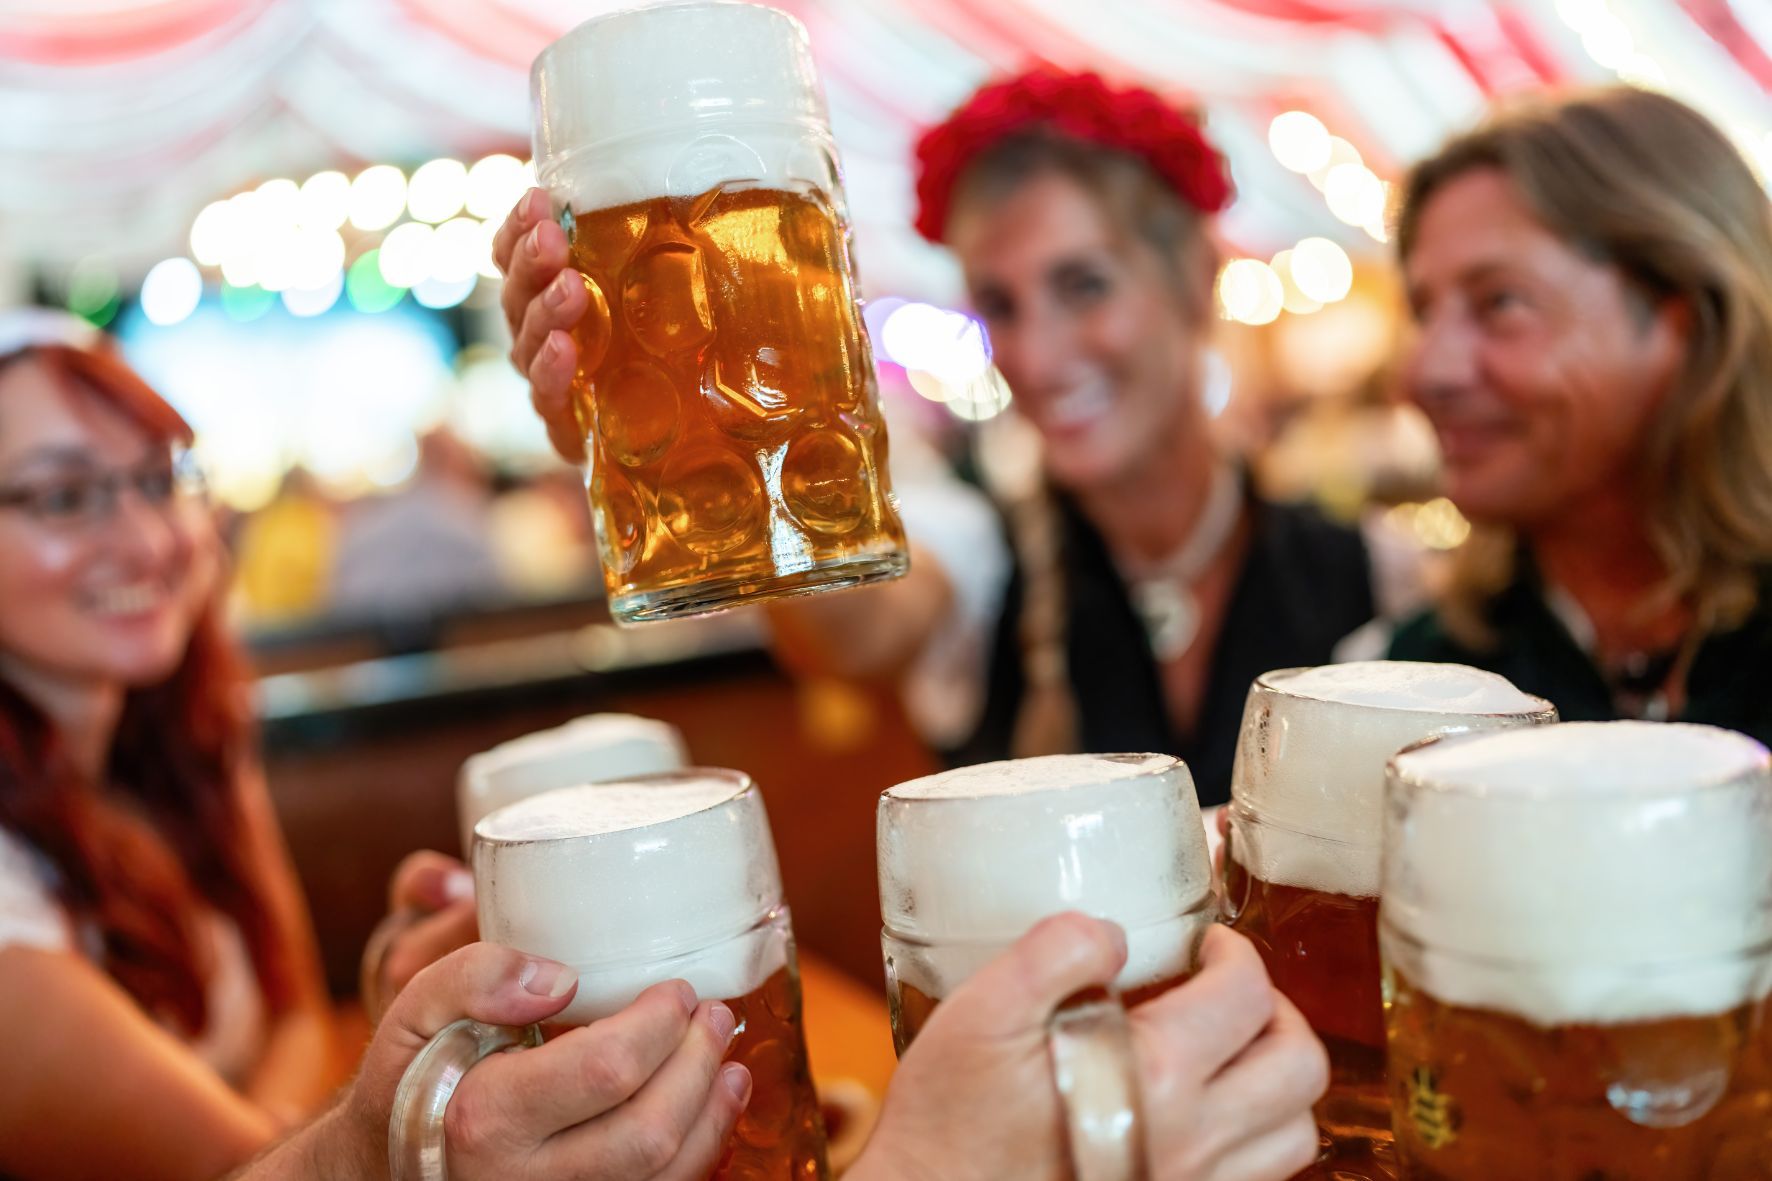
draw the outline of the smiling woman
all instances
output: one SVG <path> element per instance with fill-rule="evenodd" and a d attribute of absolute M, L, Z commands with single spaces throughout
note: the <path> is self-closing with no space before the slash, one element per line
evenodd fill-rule
<path fill-rule="evenodd" d="M 31 1069 L 0 1082 L 0 1174 L 36 1180 L 88 1175 L 216 1176 L 239 1164 L 324 1095 L 326 1011 L 308 922 L 257 772 L 242 666 L 222 620 L 219 539 L 180 457 L 190 432 L 180 417 L 111 353 L 49 342 L 0 354 L 0 1036 Z"/>
<path fill-rule="evenodd" d="M 1419 331 L 1406 366 L 1406 384 L 1440 436 L 1448 494 L 1481 531 L 1461 556 L 1456 583 L 1438 611 L 1398 633 L 1393 656 L 1479 664 L 1556 703 L 1565 719 L 1680 718 L 1726 726 L 1772 741 L 1772 696 L 1760 690 L 1772 652 L 1772 213 L 1765 191 L 1726 136 L 1697 112 L 1662 94 L 1620 88 L 1507 110 L 1417 167 L 1406 186 L 1397 237 Z"/>

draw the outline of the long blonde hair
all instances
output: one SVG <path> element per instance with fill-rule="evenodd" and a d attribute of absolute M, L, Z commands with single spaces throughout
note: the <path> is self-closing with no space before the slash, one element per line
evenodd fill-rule
<path fill-rule="evenodd" d="M 1416 166 L 1404 183 L 1396 237 L 1405 262 L 1417 240 L 1423 209 L 1448 182 L 1475 169 L 1495 169 L 1507 176 L 1539 221 L 1566 243 L 1620 271 L 1649 301 L 1677 300 L 1689 308 L 1691 329 L 1686 360 L 1650 427 L 1641 464 L 1650 538 L 1669 575 L 1655 602 L 1687 601 L 1694 607 L 1701 632 L 1738 624 L 1757 604 L 1757 570 L 1772 561 L 1772 202 L 1725 133 L 1692 108 L 1657 92 L 1618 87 L 1509 107 Z M 1508 579 L 1513 539 L 1493 529 L 1460 556 L 1444 611 L 1447 622 L 1463 638 L 1482 635 L 1481 607 Z"/>

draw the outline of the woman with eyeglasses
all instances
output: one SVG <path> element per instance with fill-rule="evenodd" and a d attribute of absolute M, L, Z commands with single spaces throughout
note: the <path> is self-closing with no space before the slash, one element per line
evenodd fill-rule
<path fill-rule="evenodd" d="M 242 658 L 222 619 L 222 554 L 212 518 L 183 454 L 192 432 L 179 415 L 91 333 L 44 313 L 0 313 L 0 1047 L 0 1180 L 59 1181 L 98 1177 L 190 1181 L 226 1177 L 320 1107 L 335 1081 L 331 1024 L 311 924 L 262 779 Z M 609 1037 L 645 1040 L 675 1074 L 645 1082 L 654 1110 L 634 1112 L 629 1093 L 594 1095 L 556 1117 L 531 1111 L 506 1140 L 534 1144 L 593 1117 L 607 1140 L 632 1141 L 635 1121 L 687 1110 L 679 1125 L 649 1136 L 661 1145 L 692 1137 L 711 1154 L 742 1102 L 707 1097 L 722 1050 L 703 1005 L 637 1007 Z M 393 907 L 421 912 L 377 959 L 379 992 L 390 996 L 428 962 L 473 937 L 472 903 L 448 882 L 461 868 L 439 854 L 414 854 L 395 877 Z"/>

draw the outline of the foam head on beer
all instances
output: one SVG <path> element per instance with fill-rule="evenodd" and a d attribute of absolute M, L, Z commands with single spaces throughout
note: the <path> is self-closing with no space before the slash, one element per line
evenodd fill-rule
<path fill-rule="evenodd" d="M 1522 692 L 1497 674 L 1460 665 L 1375 661 L 1268 672 L 1257 680 L 1245 711 L 1232 778 L 1236 812 L 1262 824 L 1261 830 L 1233 843 L 1233 853 L 1253 875 L 1267 882 L 1366 898 L 1377 896 L 1385 764 L 1399 749 L 1435 735 L 1541 722 L 1555 715 L 1549 702 Z"/>
<path fill-rule="evenodd" d="M 880 803 L 879 866 L 884 924 L 891 937 L 934 947 L 911 971 L 925 977 L 906 980 L 932 996 L 943 997 L 993 951 L 1018 938 L 1043 917 L 1073 909 L 1113 920 L 1127 929 L 1130 956 L 1119 983 L 1128 988 L 1186 970 L 1202 913 L 1211 910 L 1211 868 L 1193 782 L 1183 762 L 1167 755 L 1060 755 L 960 768 L 902 784 L 887 791 Z"/>
<path fill-rule="evenodd" d="M 746 995 L 786 962 L 785 935 L 767 922 L 782 907 L 779 873 L 766 815 L 754 784 L 737 772 L 697 769 L 639 779 L 566 788 L 535 796 L 490 814 L 475 828 L 474 867 L 481 934 L 487 940 L 568 963 L 580 972 L 579 992 L 561 1020 L 582 1023 L 615 1012 L 651 983 L 678 976 L 689 981 L 704 998 L 726 998 Z"/>
<path fill-rule="evenodd" d="M 693 196 L 727 182 L 754 182 L 758 187 L 789 188 L 790 163 L 808 127 L 827 124 L 825 103 L 804 25 L 781 10 L 745 3 L 651 5 L 585 21 L 539 55 L 532 70 L 534 154 L 540 184 L 576 211 L 604 208 L 655 197 Z M 619 159 L 595 149 L 616 139 L 623 140 Z"/>
<path fill-rule="evenodd" d="M 1772 776 L 1765 747 L 1741 734 L 1706 726 L 1627 722 L 1565 724 L 1451 739 L 1399 754 L 1392 765 L 1382 921 L 1387 941 L 1399 936 L 1414 945 L 1415 985 L 1448 1004 L 1499 1010 L 1545 1025 L 1610 1023 L 1722 1012 L 1772 991 L 1764 956 L 1757 966 L 1741 954 L 1772 941 Z"/>
<path fill-rule="evenodd" d="M 680 769 L 689 763 L 682 735 L 667 722 L 626 714 L 596 714 L 578 718 L 564 725 L 515 738 L 469 758 L 462 767 L 457 784 L 458 813 L 463 827 L 463 849 L 471 848 L 473 828 L 482 817 L 501 807 L 543 791 Z"/>

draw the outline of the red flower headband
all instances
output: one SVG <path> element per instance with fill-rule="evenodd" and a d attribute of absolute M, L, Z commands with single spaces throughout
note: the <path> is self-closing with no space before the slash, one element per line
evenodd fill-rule
<path fill-rule="evenodd" d="M 1127 151 L 1145 161 L 1188 203 L 1206 214 L 1218 212 L 1230 203 L 1233 191 L 1225 162 L 1192 118 L 1143 87 L 1114 88 L 1095 72 L 1068 73 L 1047 66 L 981 88 L 944 122 L 928 130 L 916 144 L 918 212 L 914 226 L 923 237 L 939 243 L 945 229 L 955 181 L 976 156 L 1012 134 L 1040 125 L 1070 137 Z"/>

